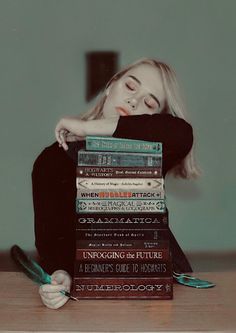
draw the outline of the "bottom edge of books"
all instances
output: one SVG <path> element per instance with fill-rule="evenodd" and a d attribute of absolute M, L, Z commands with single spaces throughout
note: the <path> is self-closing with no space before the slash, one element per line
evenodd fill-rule
<path fill-rule="evenodd" d="M 173 278 L 171 277 L 160 278 L 156 277 L 152 278 L 151 277 L 147 278 L 105 278 L 95 277 L 91 278 L 85 277 L 84 278 L 78 277 L 73 278 L 73 284 L 72 295 L 78 299 L 82 298 L 91 299 L 173 299 Z"/>

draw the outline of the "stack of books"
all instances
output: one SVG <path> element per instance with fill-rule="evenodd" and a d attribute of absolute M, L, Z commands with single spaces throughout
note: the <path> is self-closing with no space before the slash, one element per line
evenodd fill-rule
<path fill-rule="evenodd" d="M 165 199 L 164 182 L 162 175 L 162 143 L 107 137 L 87 136 L 86 141 L 86 149 L 78 151 L 78 159 L 76 183 L 77 188 L 76 209 L 77 214 L 76 227 L 76 253 L 72 295 L 79 298 L 91 299 L 173 299 L 172 263 L 169 243 L 168 216 Z"/>

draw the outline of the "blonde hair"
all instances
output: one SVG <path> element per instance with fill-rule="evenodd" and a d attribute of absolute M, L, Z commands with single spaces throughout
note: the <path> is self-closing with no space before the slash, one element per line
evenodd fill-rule
<path fill-rule="evenodd" d="M 170 66 L 163 62 L 153 59 L 143 58 L 119 71 L 110 79 L 106 86 L 105 90 L 115 81 L 119 80 L 126 72 L 135 67 L 141 64 L 149 64 L 159 69 L 161 75 L 166 96 L 165 106 L 160 113 L 168 113 L 185 120 L 188 118 L 186 108 L 177 79 L 176 75 L 174 71 Z M 170 171 L 174 176 L 184 178 L 191 179 L 198 178 L 201 173 L 196 163 L 195 159 L 194 148 L 194 144 L 190 151 L 184 159 L 177 165 L 170 170 Z M 107 96 L 103 91 L 103 95 L 100 98 L 95 106 L 91 109 L 83 114 L 79 118 L 82 120 L 87 120 L 98 119 L 102 117 L 103 106 L 106 100 Z"/>

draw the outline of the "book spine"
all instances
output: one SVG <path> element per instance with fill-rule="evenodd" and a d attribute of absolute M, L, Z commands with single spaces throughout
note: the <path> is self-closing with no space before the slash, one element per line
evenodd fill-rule
<path fill-rule="evenodd" d="M 97 190 L 109 189 L 116 190 L 148 190 L 146 191 L 153 190 L 164 190 L 164 179 L 162 178 L 134 178 L 125 179 L 121 178 L 106 178 L 108 179 L 100 178 L 86 178 L 76 177 L 76 186 L 78 190 L 82 190 L 86 189 Z"/>
<path fill-rule="evenodd" d="M 76 228 L 79 229 L 89 228 L 104 229 L 104 228 L 109 229 L 138 229 L 143 228 L 147 229 L 160 228 L 168 228 L 168 210 L 164 213 L 135 213 L 131 215 L 126 213 L 120 214 L 98 214 L 100 215 L 94 214 L 88 214 L 78 213 L 76 216 Z"/>
<path fill-rule="evenodd" d="M 77 166 L 76 171 L 77 178 L 78 177 L 90 177 L 97 178 L 95 177 L 104 178 L 139 178 L 160 178 L 162 175 L 162 168 L 160 167 L 139 167 L 141 168 L 135 167 L 103 167 L 81 166 Z"/>
<path fill-rule="evenodd" d="M 153 261 L 140 261 L 135 263 L 124 261 L 120 263 L 114 262 L 107 262 L 109 261 L 92 263 L 89 261 L 75 261 L 74 270 L 74 277 L 109 277 L 117 276 L 118 277 L 140 277 L 138 276 L 147 277 L 152 276 L 165 277 L 172 276 L 172 265 L 171 261 Z"/>
<path fill-rule="evenodd" d="M 95 212 L 98 213 L 103 212 L 101 213 L 108 212 L 106 213 L 115 212 L 119 213 L 126 212 L 155 212 L 153 213 L 161 212 L 165 212 L 165 200 L 159 199 L 161 200 L 134 199 L 136 200 L 124 199 L 126 200 L 118 199 L 114 200 L 110 199 L 99 200 L 91 199 L 76 199 L 76 212 L 89 213 Z"/>
<path fill-rule="evenodd" d="M 163 247 L 165 248 L 153 249 L 141 249 L 143 248 L 137 249 L 116 249 L 112 248 L 108 249 L 86 249 L 88 248 L 82 249 L 76 249 L 76 260 L 83 261 L 89 260 L 90 262 L 107 261 L 107 260 L 113 262 L 115 259 L 117 263 L 118 262 L 126 260 L 131 262 L 143 260 L 170 260 L 170 253 L 169 248 Z"/>
<path fill-rule="evenodd" d="M 113 299 L 173 299 L 173 280 L 171 277 L 165 278 L 150 277 L 146 278 L 105 278 L 94 278 L 84 277 L 82 278 L 78 277 L 73 279 L 73 289 L 72 293 L 74 297 L 89 299 L 102 299 L 106 298 Z"/>
<path fill-rule="evenodd" d="M 162 143 L 158 142 L 153 142 L 138 140 L 120 138 L 116 138 L 104 136 L 86 136 L 86 150 L 95 151 L 113 151 L 145 153 L 158 153 L 158 154 L 162 153 Z"/>
<path fill-rule="evenodd" d="M 77 240 L 76 243 L 76 249 L 109 249 L 114 248 L 118 250 L 119 249 L 141 249 L 139 248 L 146 249 L 165 249 L 169 247 L 169 241 L 167 240 L 154 241 L 152 240 L 118 240 L 111 239 L 107 240 Z"/>
<path fill-rule="evenodd" d="M 164 190 L 157 191 L 153 190 L 147 191 L 143 190 L 137 191 L 139 190 L 132 190 L 128 191 L 116 190 L 77 190 L 77 199 L 87 199 L 96 198 L 101 200 L 106 199 L 117 199 L 115 198 L 122 199 L 122 198 L 129 199 L 141 199 L 139 198 L 146 199 L 165 199 L 165 194 Z"/>
<path fill-rule="evenodd" d="M 76 240 L 108 240 L 112 239 L 117 240 L 133 240 L 137 239 L 142 240 L 169 240 L 169 230 L 165 229 L 126 229 L 118 230 L 120 229 L 76 229 Z"/>
<path fill-rule="evenodd" d="M 162 154 L 140 154 L 134 153 L 112 152 L 108 152 L 104 151 L 103 153 L 97 152 L 78 150 L 78 165 L 91 166 L 100 166 L 129 167 L 133 166 L 138 167 L 162 167 Z"/>

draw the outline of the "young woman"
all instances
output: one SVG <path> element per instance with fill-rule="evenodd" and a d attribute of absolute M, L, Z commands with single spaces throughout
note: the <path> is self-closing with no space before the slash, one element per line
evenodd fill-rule
<path fill-rule="evenodd" d="M 59 308 L 67 302 L 68 298 L 58 291 L 62 290 L 69 290 L 71 285 L 71 276 L 73 272 L 73 266 L 75 246 L 75 200 L 76 196 L 75 177 L 77 151 L 84 146 L 84 138 L 88 135 L 102 135 L 125 138 L 152 141 L 158 141 L 163 143 L 163 177 L 168 171 L 183 178 L 196 178 L 198 174 L 193 152 L 193 134 L 191 125 L 186 121 L 187 117 L 175 73 L 167 64 L 151 59 L 142 59 L 119 72 L 109 81 L 102 97 L 94 108 L 80 116 L 62 118 L 58 123 L 55 130 L 57 142 L 43 151 L 35 162 L 32 175 L 35 218 L 35 229 L 36 245 L 41 259 L 41 263 L 48 272 L 52 273 L 53 281 L 52 285 L 44 285 L 40 287 L 40 293 L 43 303 L 50 308 Z M 170 233 L 174 271 L 189 272 L 193 270 L 171 232 Z"/>

